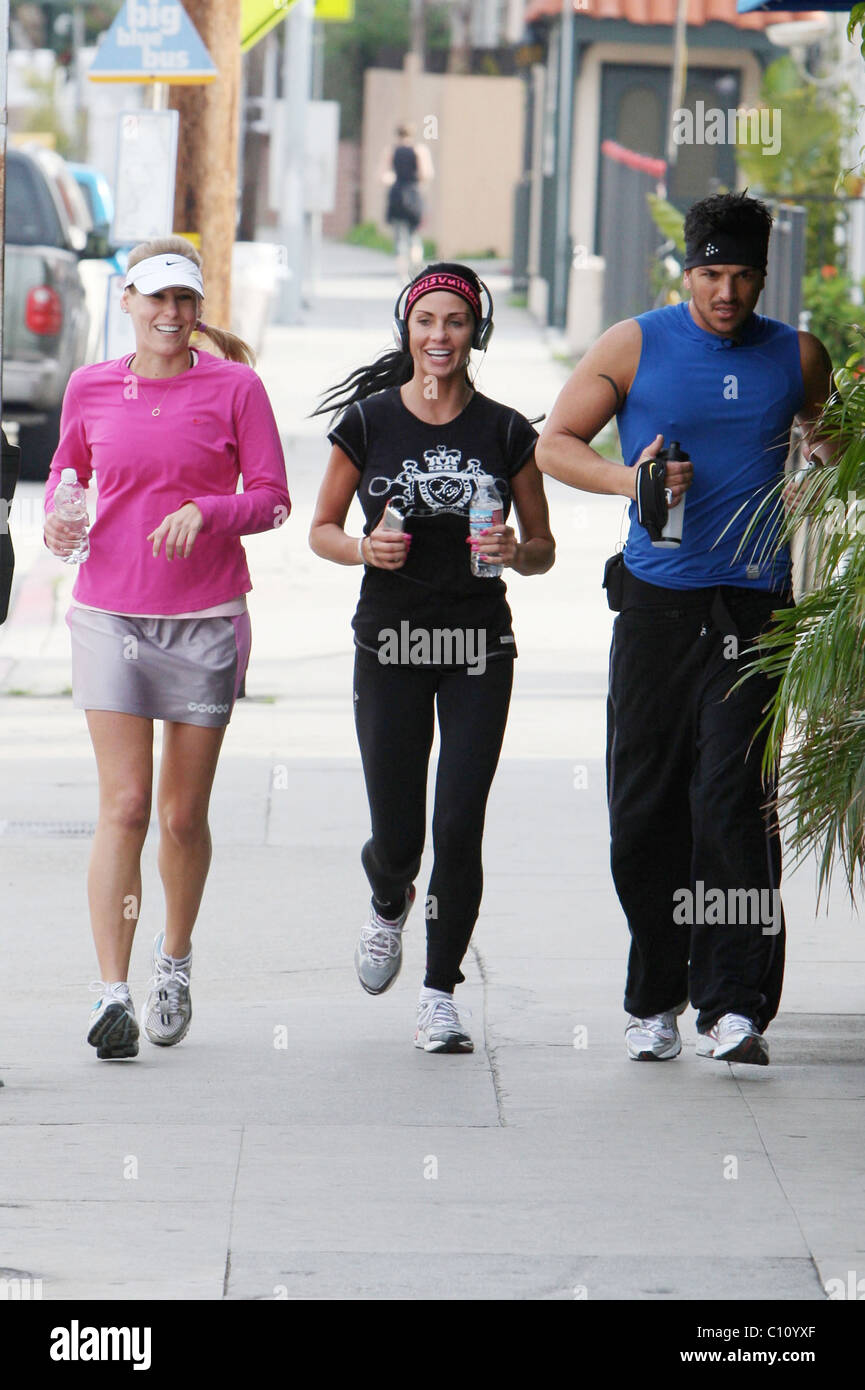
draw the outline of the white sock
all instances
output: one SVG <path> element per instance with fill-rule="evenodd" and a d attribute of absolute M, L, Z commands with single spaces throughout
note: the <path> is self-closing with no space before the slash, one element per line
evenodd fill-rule
<path fill-rule="evenodd" d="M 171 956 L 160 946 L 160 953 L 165 960 L 177 966 L 184 966 L 190 964 L 192 955 L 191 948 L 187 955 L 179 958 Z"/>
<path fill-rule="evenodd" d="M 453 1000 L 453 994 L 424 986 L 420 988 L 419 1003 L 423 1004 L 438 999 L 442 999 Z"/>

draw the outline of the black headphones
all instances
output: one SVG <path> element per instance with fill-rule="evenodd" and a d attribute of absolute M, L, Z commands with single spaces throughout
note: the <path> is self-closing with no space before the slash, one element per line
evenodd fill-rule
<path fill-rule="evenodd" d="M 475 320 L 475 328 L 470 347 L 484 352 L 488 346 L 494 330 L 492 296 L 486 284 L 478 277 L 478 283 L 487 300 L 486 313 L 483 309 L 483 301 L 481 297 L 482 317 Z M 407 322 L 403 307 L 403 301 L 417 280 L 414 280 L 404 287 L 399 295 L 394 308 L 393 327 L 393 336 L 396 347 L 402 352 L 409 353 L 409 338 Z M 416 278 L 422 279 L 423 275 Z"/>

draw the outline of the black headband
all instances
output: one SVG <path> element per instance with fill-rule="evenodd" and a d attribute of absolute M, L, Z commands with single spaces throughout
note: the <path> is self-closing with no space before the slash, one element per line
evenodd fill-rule
<path fill-rule="evenodd" d="M 767 263 L 768 241 L 768 231 L 731 233 L 720 230 L 716 230 L 697 241 L 691 240 L 687 242 L 684 269 L 689 270 L 700 265 L 730 265 L 754 267 L 765 272 Z"/>

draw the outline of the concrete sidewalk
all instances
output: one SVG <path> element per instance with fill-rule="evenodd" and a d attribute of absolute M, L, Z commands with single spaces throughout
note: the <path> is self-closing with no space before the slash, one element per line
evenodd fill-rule
<path fill-rule="evenodd" d="M 324 564 L 308 550 L 305 533 L 328 450 L 322 422 L 305 419 L 319 391 L 386 346 L 396 285 L 387 259 L 352 247 L 328 247 L 305 325 L 271 330 L 261 370 L 282 427 L 295 513 L 281 533 L 249 538 L 254 642 L 247 700 L 237 707 L 218 774 L 213 804 L 214 862 L 196 935 L 192 1033 L 176 1050 L 147 1045 L 133 1064 L 101 1065 L 83 1041 L 94 965 L 86 903 L 87 838 L 96 816 L 96 775 L 82 715 L 71 708 L 65 612 L 72 577 L 40 547 L 37 488 L 25 488 L 12 516 L 19 566 L 13 614 L 0 633 L 0 880 L 3 890 L 0 954 L 6 987 L 0 1025 L 0 1157 L 4 1181 L 0 1277 L 41 1279 L 44 1299 L 337 1298 L 823 1300 L 826 1280 L 865 1274 L 861 1172 L 864 936 L 839 890 L 818 918 L 810 868 L 788 877 L 789 965 L 783 1012 L 770 1031 L 770 1068 L 727 1067 L 695 1058 L 693 1014 L 684 1016 L 684 1054 L 666 1067 L 633 1066 L 625 1059 L 621 1001 L 627 934 L 609 877 L 602 756 L 609 621 L 599 584 L 603 561 L 619 537 L 620 505 L 549 487 L 560 558 L 548 577 L 509 581 L 520 654 L 511 720 L 486 824 L 484 901 L 459 998 L 477 1047 L 472 1057 L 429 1057 L 410 1046 L 423 959 L 422 921 L 411 918 L 403 973 L 390 993 L 372 1000 L 358 988 L 351 957 L 368 895 L 358 856 L 369 823 L 351 715 L 351 619 L 360 570 Z M 533 416 L 549 409 L 565 375 L 525 312 L 509 306 L 506 279 L 491 277 L 498 327 L 478 385 Z M 152 833 L 131 983 L 140 1008 L 161 907 Z"/>

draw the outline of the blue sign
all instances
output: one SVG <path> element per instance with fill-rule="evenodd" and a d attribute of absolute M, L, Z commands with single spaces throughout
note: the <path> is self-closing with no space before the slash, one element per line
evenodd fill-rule
<path fill-rule="evenodd" d="M 100 43 L 88 76 L 93 81 L 147 83 L 159 82 L 180 83 L 205 83 L 217 79 L 218 70 L 179 0 L 126 0 L 116 18 Z"/>

